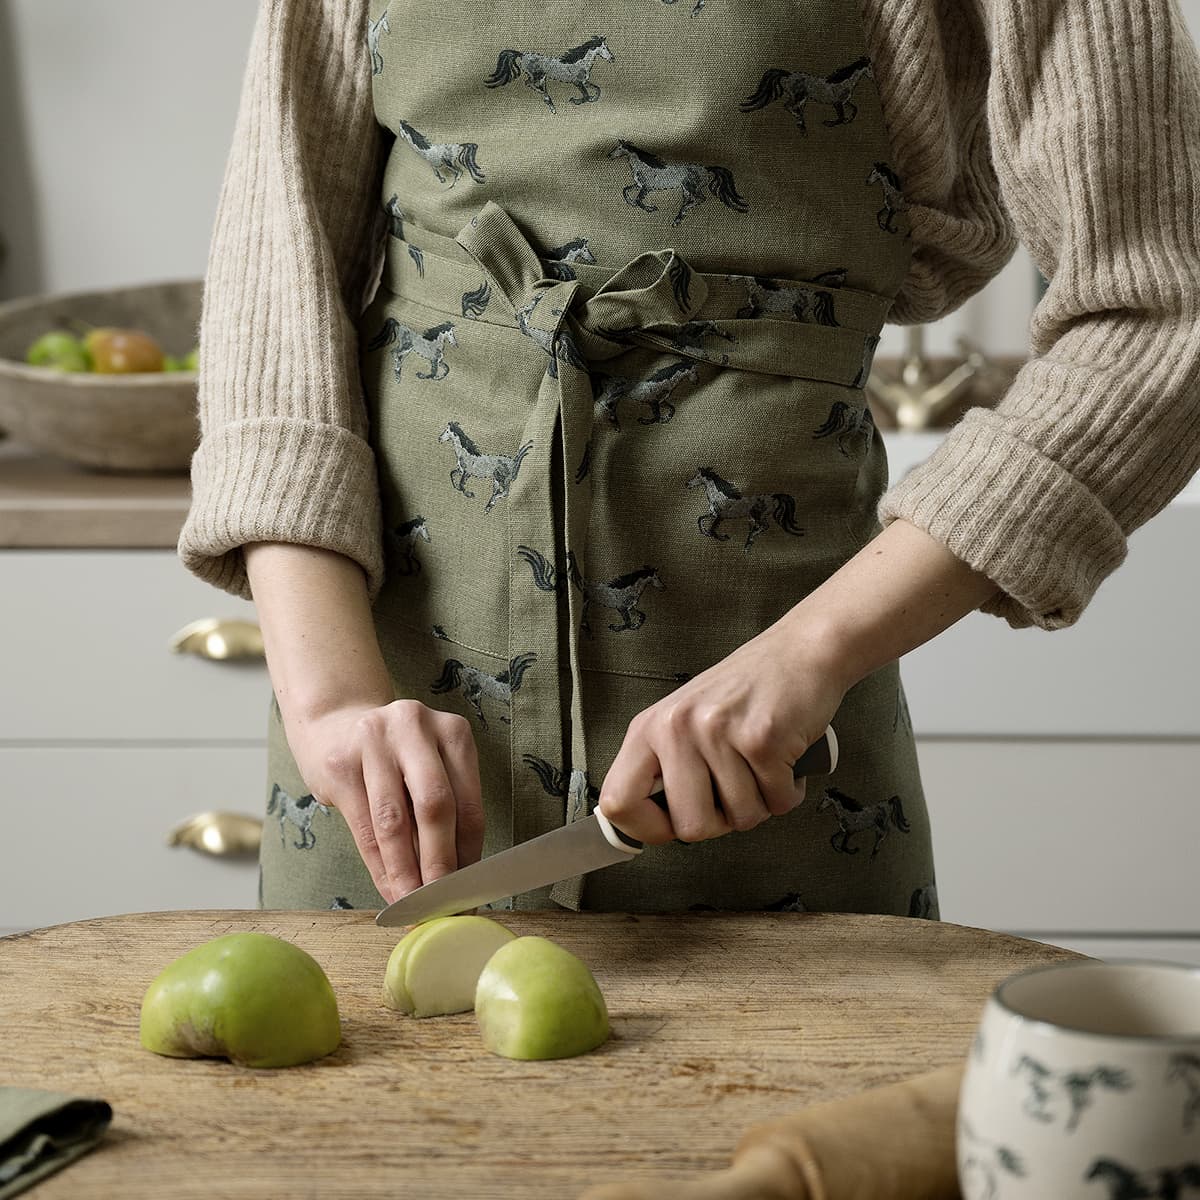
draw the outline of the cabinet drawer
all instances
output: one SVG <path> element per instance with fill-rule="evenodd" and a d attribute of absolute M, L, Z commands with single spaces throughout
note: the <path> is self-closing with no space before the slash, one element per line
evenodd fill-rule
<path fill-rule="evenodd" d="M 4 782 L 4 825 L 0 842 L 0 929 L 21 929 L 125 912 L 199 908 L 255 908 L 257 904 L 257 859 L 219 859 L 187 848 L 167 846 L 166 833 L 191 814 L 217 809 L 261 816 L 265 796 L 266 762 L 263 748 L 9 748 L 0 748 L 0 777 Z"/>
<path fill-rule="evenodd" d="M 1200 839 L 1200 741 L 1158 742 L 1103 741 L 939 740 L 922 738 L 917 740 L 922 779 L 931 816 L 941 916 L 951 922 L 1001 930 L 1113 934 L 1125 933 L 1200 934 L 1200 877 L 1194 864 Z"/>
<path fill-rule="evenodd" d="M 0 738 L 5 742 L 39 740 L 265 740 L 270 686 L 264 660 L 214 661 L 169 650 L 171 636 L 196 619 L 214 617 L 256 621 L 254 606 L 204 583 L 185 570 L 172 550 L 7 550 L 0 554 L 0 595 L 4 596 L 5 687 L 0 692 Z"/>

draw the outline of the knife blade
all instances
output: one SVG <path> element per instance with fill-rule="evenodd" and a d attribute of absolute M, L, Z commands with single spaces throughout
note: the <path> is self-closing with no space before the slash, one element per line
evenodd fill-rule
<path fill-rule="evenodd" d="M 618 830 L 598 808 L 586 817 L 487 857 L 423 885 L 379 911 L 375 923 L 380 926 L 414 925 L 437 917 L 461 913 L 502 898 L 546 886 L 580 874 L 632 859 L 645 848 L 642 842 Z M 838 764 L 838 741 L 831 725 L 793 764 L 793 777 L 831 773 Z M 665 793 L 658 789 L 649 797 L 666 811 Z"/>

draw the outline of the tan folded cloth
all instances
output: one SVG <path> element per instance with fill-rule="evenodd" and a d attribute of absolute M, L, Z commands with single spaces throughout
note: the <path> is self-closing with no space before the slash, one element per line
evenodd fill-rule
<path fill-rule="evenodd" d="M 869 1200 L 959 1200 L 955 1154 L 955 1117 L 964 1064 L 956 1064 L 902 1081 L 814 1106 L 749 1127 L 738 1143 L 729 1170 L 696 1177 L 693 1181 L 610 1184 L 586 1190 L 578 1200 Z"/>

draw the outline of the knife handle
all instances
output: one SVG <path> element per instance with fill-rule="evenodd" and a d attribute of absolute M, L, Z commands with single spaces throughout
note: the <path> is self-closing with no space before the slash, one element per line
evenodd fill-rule
<path fill-rule="evenodd" d="M 792 770 L 794 780 L 810 775 L 830 774 L 836 769 L 839 759 L 838 739 L 833 728 L 830 724 L 819 739 L 808 747 L 794 764 Z M 597 807 L 594 813 L 607 840 L 615 847 L 633 854 L 640 853 L 644 847 L 644 843 L 617 829 Z M 663 812 L 670 812 L 664 790 L 654 790 L 649 797 Z M 656 776 L 651 786 L 661 785 L 661 778 Z"/>

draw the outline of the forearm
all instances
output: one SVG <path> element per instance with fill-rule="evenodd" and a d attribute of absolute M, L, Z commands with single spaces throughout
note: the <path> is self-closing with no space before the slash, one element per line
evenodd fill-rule
<path fill-rule="evenodd" d="M 991 580 L 967 566 L 938 541 L 907 521 L 895 520 L 827 580 L 781 618 L 780 624 L 789 627 L 826 661 L 848 689 L 869 674 L 937 635 L 978 607 L 998 590 Z"/>
<path fill-rule="evenodd" d="M 285 723 L 294 728 L 335 708 L 354 703 L 376 706 L 390 703 L 396 697 L 374 628 L 364 572 L 354 560 L 333 551 L 301 544 L 262 542 L 244 546 L 247 572 L 263 635 L 269 673 Z"/>

